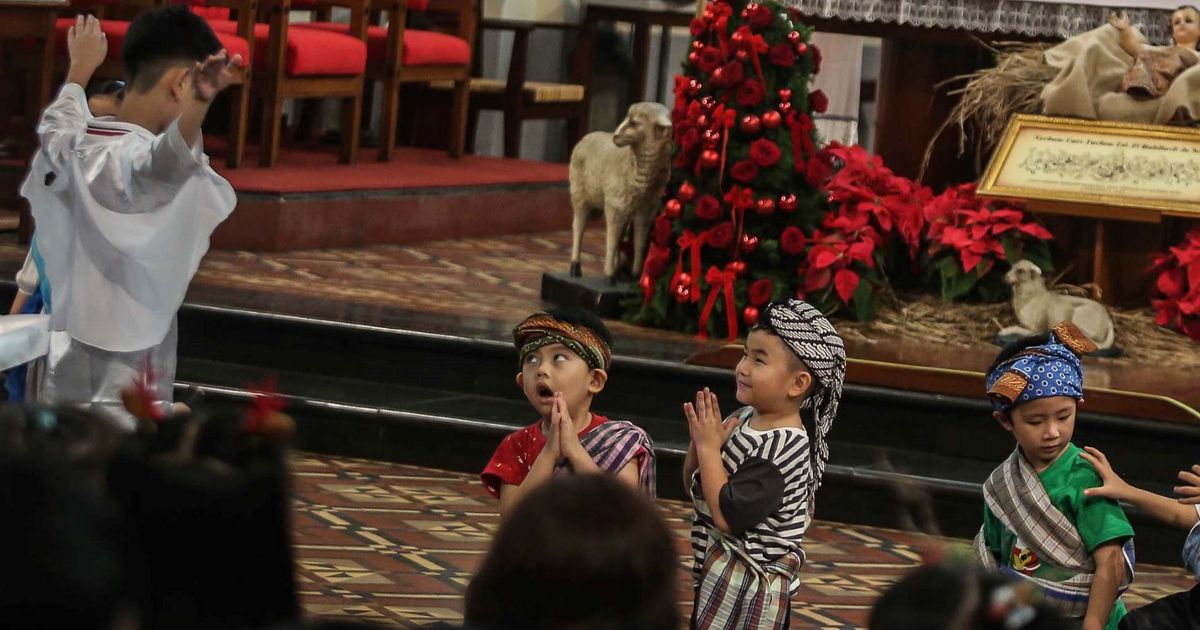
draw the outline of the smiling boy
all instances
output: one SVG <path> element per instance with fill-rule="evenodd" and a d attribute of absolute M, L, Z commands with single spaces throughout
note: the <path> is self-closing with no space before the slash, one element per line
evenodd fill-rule
<path fill-rule="evenodd" d="M 630 422 L 610 420 L 591 411 L 593 398 L 605 389 L 611 364 L 611 334 L 601 319 L 591 313 L 577 309 L 554 309 L 533 314 L 514 329 L 514 342 L 518 351 L 521 369 L 516 378 L 517 384 L 540 417 L 538 421 L 505 437 L 481 475 L 484 485 L 500 502 L 499 511 L 505 516 L 530 491 L 557 474 L 608 473 L 654 497 L 655 492 L 654 445 L 645 431 Z"/>

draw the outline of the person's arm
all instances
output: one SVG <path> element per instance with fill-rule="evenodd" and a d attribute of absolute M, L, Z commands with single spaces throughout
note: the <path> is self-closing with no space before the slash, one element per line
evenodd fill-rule
<path fill-rule="evenodd" d="M 694 441 L 689 441 L 689 447 L 685 456 L 685 460 L 683 466 L 683 474 L 682 479 L 685 492 L 688 497 L 692 497 L 692 478 L 699 465 L 696 452 L 696 446 Z"/>
<path fill-rule="evenodd" d="M 1102 544 L 1092 552 L 1096 567 L 1094 578 L 1090 591 L 1087 609 L 1082 626 L 1083 630 L 1103 630 L 1107 624 L 1118 596 L 1118 590 L 1125 577 L 1126 568 L 1122 549 L 1123 541 L 1116 540 Z"/>
<path fill-rule="evenodd" d="M 641 483 L 639 467 L 640 463 L 638 458 L 634 458 L 621 469 L 615 476 L 619 481 L 636 490 L 641 490 Z"/>
<path fill-rule="evenodd" d="M 65 83 L 74 84 L 85 89 L 95 71 L 104 61 L 107 55 L 107 38 L 101 29 L 99 20 L 91 15 L 85 16 L 79 15 L 76 20 L 76 24 L 69 28 L 67 36 L 69 64 Z"/>
<path fill-rule="evenodd" d="M 534 489 L 545 483 L 552 477 L 555 464 L 558 457 L 557 449 L 552 449 L 549 441 L 539 454 L 524 480 L 518 485 L 503 483 L 499 490 L 499 512 L 502 518 L 506 518 L 526 495 Z"/>
<path fill-rule="evenodd" d="M 41 153 L 49 162 L 52 170 L 58 170 L 65 159 L 74 149 L 76 143 L 85 130 L 91 117 L 84 88 L 94 72 L 104 60 L 107 54 L 107 42 L 98 20 L 93 16 L 78 16 L 75 25 L 68 30 L 67 44 L 70 61 L 66 80 L 57 97 L 42 114 L 37 130 Z"/>
<path fill-rule="evenodd" d="M 1080 456 L 1093 467 L 1103 482 L 1102 486 L 1086 489 L 1084 493 L 1087 498 L 1099 497 L 1125 501 L 1147 512 L 1156 519 L 1171 526 L 1183 529 L 1189 529 L 1197 523 L 1197 514 L 1195 509 L 1178 501 L 1132 486 L 1121 478 L 1114 470 L 1104 454 L 1096 448 L 1086 446 Z"/>
<path fill-rule="evenodd" d="M 565 401 L 560 394 L 556 392 L 553 404 L 551 422 L 554 431 L 559 443 L 559 449 L 563 457 L 570 463 L 572 472 L 577 475 L 586 474 L 599 474 L 603 472 L 583 446 Z"/>
<path fill-rule="evenodd" d="M 1119 34 L 1119 43 L 1121 48 L 1130 55 L 1136 59 L 1139 55 L 1142 48 L 1139 31 L 1131 25 L 1127 14 L 1124 11 L 1110 15 L 1110 24 L 1118 30 Z"/>
<path fill-rule="evenodd" d="M 1177 475 L 1181 485 L 1175 487 L 1174 491 L 1179 497 L 1178 501 L 1182 504 L 1194 506 L 1195 505 L 1200 505 L 1200 464 L 1191 466 L 1190 470 L 1180 471 Z"/>
<path fill-rule="evenodd" d="M 697 393 L 695 406 L 690 403 L 685 404 L 685 413 L 688 419 L 692 442 L 695 444 L 703 498 L 709 508 L 714 526 L 723 533 L 730 534 L 732 531 L 721 510 L 720 494 L 729 479 L 724 467 L 721 450 L 735 423 L 723 424 L 716 396 L 707 389 Z"/>

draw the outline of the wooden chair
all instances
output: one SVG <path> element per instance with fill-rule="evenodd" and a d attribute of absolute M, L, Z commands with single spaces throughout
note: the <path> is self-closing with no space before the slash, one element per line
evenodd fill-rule
<path fill-rule="evenodd" d="M 401 86 L 406 83 L 445 81 L 452 85 L 453 99 L 451 110 L 449 153 L 452 157 L 460 157 L 463 152 L 466 136 L 471 58 L 476 32 L 477 0 L 373 0 L 371 7 L 376 14 L 387 13 L 387 25 L 374 24 L 366 29 L 369 60 L 367 78 L 382 85 L 379 159 L 386 162 L 393 157 L 396 141 Z M 406 23 L 408 10 L 425 11 L 438 30 L 408 29 Z M 350 29 L 349 25 L 330 22 L 313 22 L 293 25 L 298 29 L 343 33 Z"/>
<path fill-rule="evenodd" d="M 527 120 L 542 119 L 564 119 L 567 124 L 568 149 L 576 144 L 588 128 L 589 103 L 583 78 L 587 71 L 581 50 L 590 44 L 590 31 L 583 25 L 512 20 L 483 19 L 480 28 L 514 33 L 506 79 L 472 78 L 470 82 L 470 121 L 468 132 L 473 152 L 473 141 L 480 110 L 497 110 L 503 112 L 504 156 L 515 159 L 520 153 L 522 124 Z M 568 83 L 528 81 L 528 67 L 530 39 L 534 31 L 539 29 L 578 33 L 580 41 L 571 57 Z M 476 75 L 481 55 L 476 51 Z M 436 84 L 434 88 L 447 89 L 447 84 Z"/>
<path fill-rule="evenodd" d="M 248 123 L 249 97 L 251 82 L 251 68 L 249 62 L 254 53 L 253 25 L 257 7 L 257 0 L 204 0 L 204 6 L 218 8 L 236 16 L 236 20 L 225 20 L 234 26 L 224 32 L 213 29 L 217 37 L 230 56 L 242 55 L 244 63 L 229 90 L 231 104 L 227 166 L 237 168 L 243 160 Z M 95 79 L 121 79 L 124 74 L 120 53 L 125 34 L 136 13 L 164 4 L 163 0 L 122 0 L 120 4 L 97 4 L 89 6 L 86 2 L 74 5 L 70 17 L 62 17 L 56 22 L 57 40 L 56 50 L 59 54 L 61 66 L 64 70 L 67 62 L 66 36 L 68 31 L 75 22 L 75 14 L 86 11 L 94 11 L 101 20 L 101 26 L 108 42 L 108 54 L 105 62 L 99 67 L 94 75 Z"/>
<path fill-rule="evenodd" d="M 366 22 L 369 0 L 305 0 L 305 6 L 313 5 L 350 8 L 351 20 L 342 33 L 295 28 L 288 22 L 293 0 L 262 0 L 259 10 L 268 14 L 268 22 L 254 25 L 255 52 L 252 65 L 256 73 L 254 92 L 262 101 L 262 127 L 259 161 L 263 167 L 274 166 L 278 161 L 282 128 L 282 105 L 284 99 L 337 98 L 341 101 L 341 118 L 342 141 L 339 157 L 341 163 L 353 163 L 357 158 L 364 78 L 367 64 Z M 209 20 L 216 32 L 226 32 L 235 27 L 233 23 Z"/>

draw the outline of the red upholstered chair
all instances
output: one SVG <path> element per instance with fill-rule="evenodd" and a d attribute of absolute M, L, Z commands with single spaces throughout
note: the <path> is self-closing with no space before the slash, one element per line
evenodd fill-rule
<path fill-rule="evenodd" d="M 261 98 L 263 105 L 260 165 L 269 167 L 278 162 L 282 119 L 282 106 L 284 98 L 340 98 L 342 114 L 342 143 L 339 160 L 344 163 L 354 163 L 358 149 L 364 75 L 367 61 L 366 28 L 368 0 L 304 0 L 304 6 L 339 6 L 351 9 L 351 20 L 343 34 L 292 28 L 288 18 L 293 6 L 292 0 L 261 0 L 259 10 L 269 15 L 269 22 L 254 25 L 254 50 L 252 66 L 257 74 L 253 89 Z M 230 32 L 237 24 L 228 21 L 208 20 L 216 32 Z"/>
<path fill-rule="evenodd" d="M 383 88 L 380 121 L 381 132 L 379 156 L 380 161 L 390 160 L 394 153 L 398 120 L 400 88 L 402 84 L 413 82 L 451 81 L 454 85 L 450 129 L 449 154 L 453 157 L 461 157 L 464 148 L 468 106 L 471 59 L 476 30 L 476 0 L 372 0 L 371 9 L 375 12 L 387 12 L 387 26 L 371 25 L 366 30 L 368 63 L 367 78 L 381 83 Z M 294 24 L 296 30 L 330 33 L 345 33 L 352 29 L 352 25 L 329 22 Z M 437 26 L 439 30 L 419 30 L 405 28 L 408 10 L 424 11 Z"/>

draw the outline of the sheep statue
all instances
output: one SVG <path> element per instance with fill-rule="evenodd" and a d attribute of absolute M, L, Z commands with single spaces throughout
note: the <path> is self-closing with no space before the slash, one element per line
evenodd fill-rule
<path fill-rule="evenodd" d="M 1095 300 L 1054 292 L 1047 288 L 1041 269 L 1027 259 L 1014 264 L 1003 279 L 1013 290 L 1012 305 L 1019 325 L 1007 327 L 1000 331 L 1000 337 L 1008 337 L 1044 333 L 1060 322 L 1071 320 L 1103 351 L 1113 348 L 1115 335 L 1113 321 L 1104 306 Z"/>
<path fill-rule="evenodd" d="M 583 236 L 588 220 L 603 212 L 606 222 L 606 240 L 604 273 L 610 285 L 616 284 L 618 248 L 626 227 L 632 221 L 634 239 L 633 274 L 639 273 L 646 251 L 650 228 L 661 203 L 661 198 L 668 179 L 673 130 L 669 110 L 657 102 L 634 103 L 615 133 L 593 132 L 582 138 L 572 151 L 569 170 L 570 194 L 574 217 L 570 277 L 580 277 L 582 272 L 580 259 Z"/>

